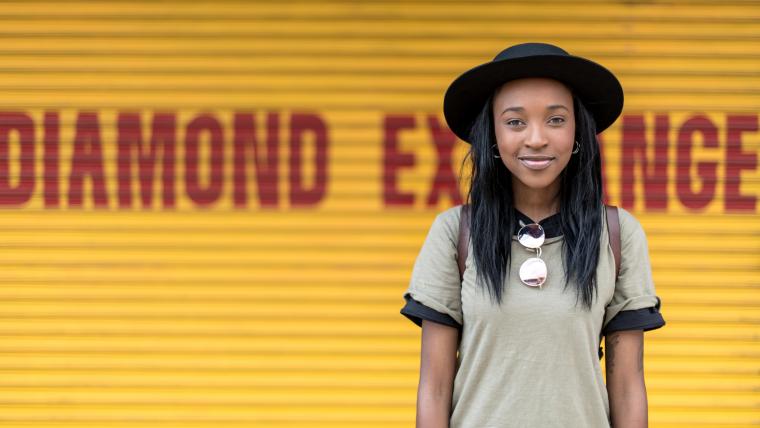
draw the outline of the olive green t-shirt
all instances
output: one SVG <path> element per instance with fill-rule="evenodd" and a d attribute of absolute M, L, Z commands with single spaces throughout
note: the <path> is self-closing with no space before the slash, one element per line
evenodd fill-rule
<path fill-rule="evenodd" d="M 589 312 L 580 302 L 576 305 L 576 286 L 573 280 L 563 292 L 562 235 L 547 238 L 542 246 L 542 258 L 547 264 L 547 279 L 541 288 L 528 286 L 519 281 L 518 270 L 523 261 L 536 253 L 526 250 L 513 234 L 511 269 L 506 279 L 501 307 L 492 303 L 487 291 L 477 284 L 471 243 L 461 285 L 457 257 L 460 205 L 437 214 L 415 262 L 410 282 L 403 296 L 439 313 L 450 316 L 462 328 L 454 382 L 450 428 L 561 427 L 610 428 L 608 396 L 601 371 L 598 350 L 601 330 L 620 312 L 660 306 L 660 299 L 655 293 L 645 233 L 638 221 L 625 209 L 619 208 L 621 243 L 621 263 L 619 276 L 615 279 L 615 258 L 609 242 L 606 219 L 604 213 L 600 255 L 596 275 L 598 293 Z"/>

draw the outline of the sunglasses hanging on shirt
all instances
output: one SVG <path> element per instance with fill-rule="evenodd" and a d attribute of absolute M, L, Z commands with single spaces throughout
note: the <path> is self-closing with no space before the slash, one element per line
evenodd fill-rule
<path fill-rule="evenodd" d="M 547 273 L 547 267 L 545 263 L 541 258 L 541 246 L 545 240 L 545 235 L 543 227 L 536 223 L 530 223 L 523 226 L 518 232 L 518 240 L 528 251 L 535 250 L 537 256 L 529 258 L 522 263 L 519 270 L 519 275 L 522 282 L 528 286 L 541 288 L 546 279 Z"/>

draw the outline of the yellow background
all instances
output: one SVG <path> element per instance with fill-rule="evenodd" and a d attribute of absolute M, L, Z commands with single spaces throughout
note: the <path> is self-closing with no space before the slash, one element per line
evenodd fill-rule
<path fill-rule="evenodd" d="M 618 75 L 626 91 L 625 114 L 645 114 L 651 144 L 654 114 L 669 114 L 672 164 L 678 126 L 694 114 L 707 114 L 719 128 L 720 149 L 696 149 L 693 158 L 720 162 L 716 199 L 704 210 L 694 212 L 682 206 L 675 192 L 675 164 L 669 165 L 668 212 L 645 212 L 640 183 L 633 212 L 647 231 L 657 291 L 667 326 L 646 334 L 645 361 L 650 427 L 742 427 L 760 424 L 760 222 L 756 213 L 724 213 L 725 119 L 728 114 L 758 115 L 760 95 L 760 3 L 751 1 L 535 2 L 100 2 L 0 3 L 0 91 L 3 111 L 23 111 L 34 118 L 39 151 L 44 111 L 60 112 L 62 208 L 44 209 L 39 179 L 32 201 L 0 211 L 0 424 L 10 427 L 220 427 L 411 427 L 414 423 L 421 331 L 398 312 L 414 260 L 434 215 L 452 204 L 446 198 L 433 208 L 424 204 L 435 167 L 435 150 L 424 118 L 441 114 L 443 91 L 458 73 L 489 60 L 505 46 L 526 41 L 546 41 L 602 63 Z M 208 209 L 197 208 L 184 196 L 179 166 L 177 209 L 116 207 L 115 118 L 119 111 L 141 111 L 146 136 L 154 112 L 177 111 L 181 149 L 185 124 L 199 113 L 210 112 L 223 124 L 226 148 L 224 196 Z M 251 182 L 248 208 L 234 210 L 230 201 L 232 117 L 234 111 L 281 113 L 281 202 L 277 209 L 260 209 Z M 287 202 L 287 119 L 293 111 L 317 113 L 328 126 L 328 180 L 326 197 L 312 208 L 291 208 Z M 76 115 L 83 110 L 99 112 L 111 206 L 107 209 L 67 207 L 65 193 Z M 399 187 L 416 195 L 413 207 L 386 207 L 383 202 L 383 119 L 388 114 L 411 114 L 419 127 L 401 133 L 400 150 L 415 153 L 416 167 L 399 170 Z M 620 203 L 620 120 L 604 134 L 607 182 L 612 204 Z M 742 172 L 741 194 L 760 196 L 760 173 L 757 168 Z M 758 153 L 759 132 L 743 133 L 743 151 Z M 455 167 L 467 148 L 459 142 Z"/>

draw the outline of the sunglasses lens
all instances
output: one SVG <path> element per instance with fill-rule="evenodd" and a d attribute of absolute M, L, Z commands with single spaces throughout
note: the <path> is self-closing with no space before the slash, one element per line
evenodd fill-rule
<path fill-rule="evenodd" d="M 525 284 L 531 286 L 540 286 L 545 282 L 547 274 L 547 268 L 545 263 L 542 259 L 536 258 L 528 258 L 521 266 L 519 272 L 520 279 Z"/>
<path fill-rule="evenodd" d="M 539 224 L 534 223 L 523 226 L 518 232 L 518 241 L 524 246 L 528 248 L 538 248 L 544 243 L 545 237 L 544 230 Z"/>

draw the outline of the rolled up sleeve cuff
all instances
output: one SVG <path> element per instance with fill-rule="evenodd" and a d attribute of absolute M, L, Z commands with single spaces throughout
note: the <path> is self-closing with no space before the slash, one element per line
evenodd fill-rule
<path fill-rule="evenodd" d="M 401 309 L 400 313 L 405 316 L 421 328 L 423 319 L 458 328 L 462 327 L 454 318 L 428 307 L 406 295 L 404 298 L 406 302 L 405 306 Z"/>
<path fill-rule="evenodd" d="M 622 311 L 618 312 L 613 319 L 609 321 L 603 331 L 604 335 L 617 331 L 628 330 L 640 330 L 647 331 L 660 328 L 665 325 L 665 321 L 662 316 L 657 307 L 650 307 L 639 309 Z"/>

